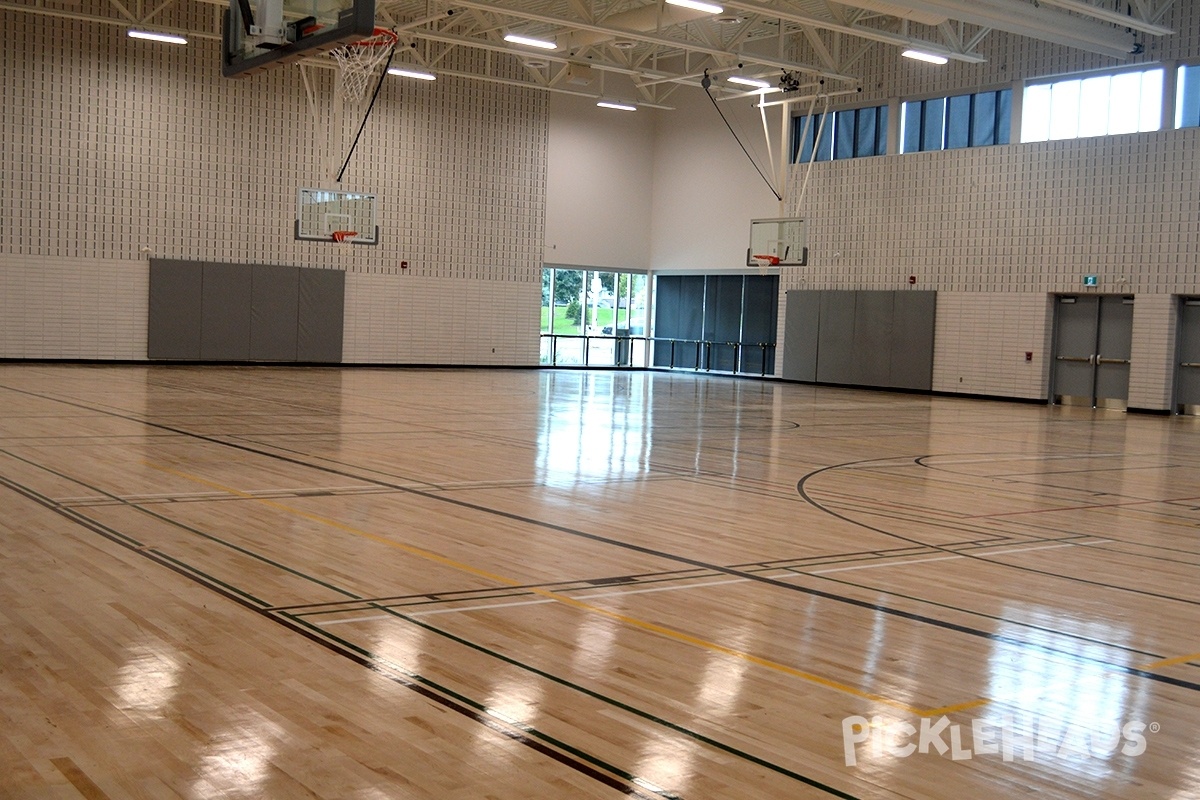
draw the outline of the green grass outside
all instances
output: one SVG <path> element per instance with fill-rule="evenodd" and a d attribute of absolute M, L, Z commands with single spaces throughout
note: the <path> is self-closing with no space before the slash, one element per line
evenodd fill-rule
<path fill-rule="evenodd" d="M 561 335 L 577 335 L 582 333 L 582 326 L 569 322 L 566 317 L 567 306 L 554 306 L 554 328 L 553 333 Z M 614 308 L 600 308 L 595 310 L 594 326 L 601 329 L 613 324 Z M 550 308 L 543 306 L 541 310 L 541 332 L 550 333 L 548 324 Z M 622 314 L 622 320 L 626 316 Z"/>

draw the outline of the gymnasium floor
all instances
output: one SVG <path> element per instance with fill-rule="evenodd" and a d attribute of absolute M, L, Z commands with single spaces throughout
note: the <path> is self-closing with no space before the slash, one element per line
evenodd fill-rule
<path fill-rule="evenodd" d="M 655 798 L 1197 798 L 1200 790 L 1200 421 L 660 373 L 8 365 L 0 369 L 0 797 Z"/>

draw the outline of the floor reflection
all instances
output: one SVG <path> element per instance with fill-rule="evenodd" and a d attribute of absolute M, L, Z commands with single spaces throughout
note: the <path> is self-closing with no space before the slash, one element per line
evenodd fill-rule
<path fill-rule="evenodd" d="M 1103 620 L 1086 621 L 1058 616 L 1024 604 L 1008 604 L 1002 617 L 1026 620 L 1046 632 L 1039 634 L 1024 625 L 1000 624 L 997 634 L 1027 643 L 1019 647 L 997 642 L 988 661 L 990 705 L 980 710 L 979 717 L 997 728 L 1002 751 L 1022 760 L 1054 758 L 1085 759 L 1088 774 L 1130 771 L 1127 758 L 1134 748 L 1138 724 L 1146 724 L 1146 683 L 1111 668 L 1116 656 L 1113 647 L 1129 642 L 1129 628 Z M 1071 634 L 1073 638 L 1064 637 L 1055 631 Z"/>
<path fill-rule="evenodd" d="M 181 666 L 177 654 L 173 651 L 164 651 L 149 645 L 138 644 L 127 649 L 125 661 L 118 670 L 113 687 L 119 699 L 118 705 L 127 713 L 142 719 L 165 717 L 176 694 Z"/>
<path fill-rule="evenodd" d="M 616 373 L 546 373 L 541 382 L 543 412 L 537 436 L 537 478 L 547 486 L 573 486 L 582 478 L 626 478 L 644 473 L 648 468 L 652 443 L 650 430 L 652 419 L 650 382 L 639 376 Z"/>
<path fill-rule="evenodd" d="M 205 797 L 258 798 L 269 796 L 265 786 L 271 775 L 271 760 L 276 752 L 276 743 L 284 739 L 284 731 L 273 723 L 257 714 L 244 711 L 230 714 L 223 730 L 212 738 L 202 751 L 196 769 L 197 774 L 192 787 L 197 796 Z"/>

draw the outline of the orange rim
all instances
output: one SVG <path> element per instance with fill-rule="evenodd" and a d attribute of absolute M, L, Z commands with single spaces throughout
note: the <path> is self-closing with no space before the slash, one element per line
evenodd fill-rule
<path fill-rule="evenodd" d="M 365 39 L 350 44 L 351 47 L 376 47 L 393 46 L 398 43 L 398 35 L 394 32 L 385 28 L 376 27 L 372 35 Z"/>

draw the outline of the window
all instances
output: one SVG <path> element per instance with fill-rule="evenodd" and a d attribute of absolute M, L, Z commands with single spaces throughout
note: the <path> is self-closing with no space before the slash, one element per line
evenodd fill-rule
<path fill-rule="evenodd" d="M 779 282 L 779 275 L 661 275 L 656 277 L 654 327 L 653 366 L 682 369 L 710 370 L 759 375 L 774 374 Z"/>
<path fill-rule="evenodd" d="M 1162 67 L 1027 85 L 1023 97 L 1021 142 L 1046 141 L 1157 130 L 1161 127 L 1163 83 L 1164 72 Z"/>
<path fill-rule="evenodd" d="M 544 268 L 542 273 L 541 344 L 541 363 L 557 365 L 644 366 L 647 289 L 647 275 L 606 271 Z"/>
<path fill-rule="evenodd" d="M 887 154 L 887 105 L 795 117 L 793 121 L 792 163 L 801 163 L 873 156 Z"/>
<path fill-rule="evenodd" d="M 1175 128 L 1200 126 L 1200 65 L 1179 66 L 1177 78 L 1177 91 Z"/>
<path fill-rule="evenodd" d="M 1011 88 L 977 93 L 903 103 L 902 109 L 901 130 L 902 152 L 906 153 L 1005 144 L 1010 141 L 1012 95 Z"/>

